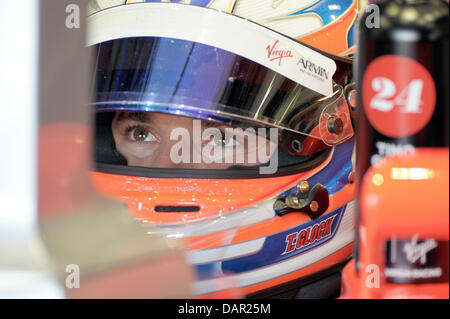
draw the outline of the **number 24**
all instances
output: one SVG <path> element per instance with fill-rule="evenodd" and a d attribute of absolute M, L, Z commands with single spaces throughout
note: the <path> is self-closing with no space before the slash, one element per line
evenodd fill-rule
<path fill-rule="evenodd" d="M 396 106 L 404 106 L 400 111 L 403 113 L 421 113 L 420 105 L 422 104 L 421 98 L 423 87 L 423 81 L 419 79 L 415 79 L 409 82 L 409 84 L 393 99 L 392 99 L 397 92 L 397 87 L 393 81 L 384 77 L 377 77 L 372 80 L 372 88 L 377 94 L 370 100 L 370 107 L 382 112 L 389 112 Z"/>

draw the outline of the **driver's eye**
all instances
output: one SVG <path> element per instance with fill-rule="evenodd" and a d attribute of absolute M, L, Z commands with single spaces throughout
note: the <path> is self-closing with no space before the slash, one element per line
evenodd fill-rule
<path fill-rule="evenodd" d="M 155 135 L 151 134 L 150 130 L 144 127 L 140 126 L 136 126 L 129 129 L 129 139 L 135 142 L 151 142 L 156 140 Z"/>
<path fill-rule="evenodd" d="M 235 137 L 231 138 L 224 133 L 223 133 L 219 136 L 215 136 L 211 142 L 212 142 L 214 146 L 227 147 L 239 146 L 241 144 L 234 138 Z"/>

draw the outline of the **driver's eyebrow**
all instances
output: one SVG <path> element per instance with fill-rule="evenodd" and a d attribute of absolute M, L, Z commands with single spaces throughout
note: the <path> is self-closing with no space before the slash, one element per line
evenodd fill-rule
<path fill-rule="evenodd" d="M 133 120 L 138 122 L 147 123 L 150 121 L 150 116 L 148 112 L 124 112 L 120 113 L 117 119 L 117 122 L 120 122 L 126 120 Z"/>
<path fill-rule="evenodd" d="M 121 112 L 118 116 L 116 121 L 119 123 L 126 120 L 132 120 L 134 121 L 148 124 L 151 120 L 151 112 Z M 229 127 L 232 128 L 231 126 L 226 125 L 212 121 L 202 121 L 202 126 L 207 127 L 205 128 L 214 127 L 220 130 L 224 130 L 224 129 Z"/>
<path fill-rule="evenodd" d="M 147 123 L 150 122 L 151 118 L 151 112 L 121 112 L 118 116 L 116 121 L 119 122 L 127 120 L 131 120 L 143 123 Z M 221 128 L 226 128 L 229 126 L 223 124 L 211 121 L 202 121 L 202 125 L 206 127 L 216 127 L 220 129 Z M 196 119 L 191 119 L 194 120 Z"/>

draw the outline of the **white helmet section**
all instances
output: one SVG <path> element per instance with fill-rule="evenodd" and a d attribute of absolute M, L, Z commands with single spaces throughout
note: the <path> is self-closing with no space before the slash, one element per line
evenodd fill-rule
<path fill-rule="evenodd" d="M 138 37 L 159 37 L 172 38 L 196 42 L 222 49 L 241 56 L 260 64 L 300 84 L 325 96 L 333 95 L 332 75 L 336 72 L 336 63 L 331 59 L 324 56 L 292 39 L 283 36 L 271 30 L 241 18 L 206 8 L 165 3 L 142 3 L 126 6 L 119 6 L 93 14 L 88 19 L 88 46 L 116 39 Z M 305 69 L 303 61 L 308 61 Z"/>
<path fill-rule="evenodd" d="M 291 15 L 293 13 L 315 2 L 311 0 L 297 0 L 293 1 L 285 0 L 247 0 L 243 1 L 237 1 L 233 9 L 232 13 L 238 16 L 244 17 L 291 37 L 298 38 L 302 36 L 318 30 L 323 26 L 321 18 L 315 14 Z"/>
<path fill-rule="evenodd" d="M 135 3 L 139 3 L 148 2 L 145 0 L 90 0 L 88 7 L 88 13 L 89 15 L 101 10 L 119 5 Z M 237 0 L 206 0 L 201 2 L 205 4 L 203 6 L 221 11 L 227 12 L 231 13 L 237 2 Z M 166 3 L 175 2 L 183 4 L 196 4 L 196 2 L 192 0 L 182 0 L 178 1 L 166 0 L 161 0 L 159 1 L 151 1 L 154 2 L 161 2 Z"/>

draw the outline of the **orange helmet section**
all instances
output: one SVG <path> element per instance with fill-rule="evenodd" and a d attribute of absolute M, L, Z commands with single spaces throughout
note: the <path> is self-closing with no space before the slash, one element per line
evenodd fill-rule
<path fill-rule="evenodd" d="M 129 205 L 130 212 L 137 218 L 141 219 L 143 223 L 153 224 L 186 222 L 214 216 L 220 216 L 231 211 L 237 210 L 273 197 L 292 187 L 301 180 L 312 175 L 326 165 L 326 161 L 313 170 L 306 172 L 288 176 L 250 179 L 212 179 L 178 178 L 154 178 L 119 175 L 95 172 L 91 172 L 91 178 L 96 189 L 103 194 L 119 200 Z M 158 212 L 156 207 L 175 207 L 195 207 L 197 211 L 172 213 Z"/>
<path fill-rule="evenodd" d="M 392 238 L 401 239 L 419 238 L 421 240 L 432 238 L 437 241 L 449 242 L 449 148 L 435 149 L 422 148 L 411 154 L 385 158 L 366 173 L 361 190 L 361 206 L 359 252 L 360 259 L 358 264 L 359 274 L 354 271 L 354 263 L 348 265 L 345 269 L 343 277 L 344 298 L 449 298 L 448 282 L 430 283 L 407 283 L 403 284 L 388 282 L 384 273 L 387 261 L 385 244 Z M 379 271 L 379 285 L 367 285 L 368 275 L 376 282 L 376 271 Z"/>
<path fill-rule="evenodd" d="M 358 10 L 358 1 L 354 1 L 347 11 L 337 19 L 331 23 L 316 31 L 301 37 L 297 40 L 299 40 L 318 49 L 336 55 L 347 56 L 354 52 L 355 46 L 349 47 L 348 38 L 349 31 L 357 18 Z"/>

